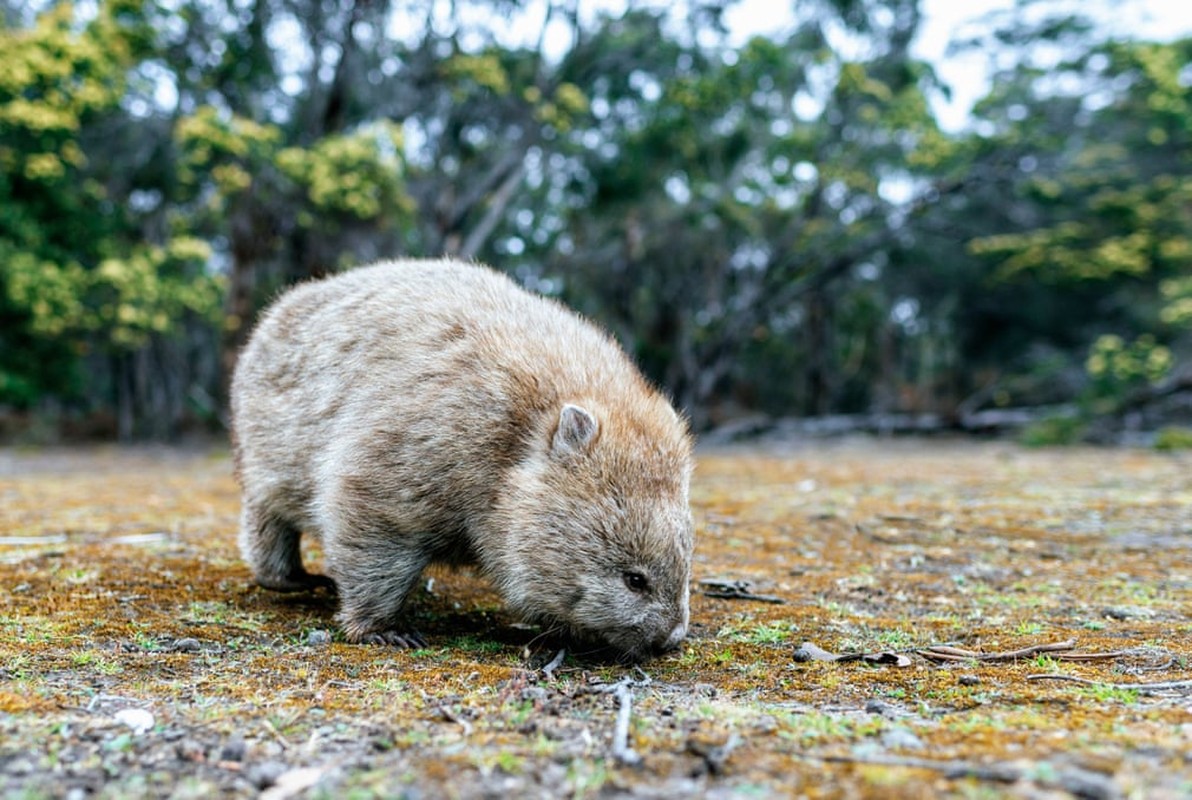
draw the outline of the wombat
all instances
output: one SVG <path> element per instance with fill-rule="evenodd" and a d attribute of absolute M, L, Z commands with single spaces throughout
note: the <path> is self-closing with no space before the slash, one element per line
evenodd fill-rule
<path fill-rule="evenodd" d="M 676 648 L 686 634 L 693 527 L 687 500 L 693 449 L 686 423 L 607 335 L 558 302 L 524 291 L 503 275 L 481 266 L 446 260 L 385 262 L 291 288 L 264 314 L 239 359 L 231 389 L 235 467 L 242 488 L 241 549 L 259 585 L 282 592 L 333 585 L 339 596 L 338 620 L 348 641 L 414 646 L 423 642 L 403 619 L 403 605 L 427 564 L 473 565 L 494 584 L 513 613 L 557 631 L 610 646 L 633 661 Z M 321 537 L 327 576 L 307 573 L 298 548 L 301 531 Z"/>

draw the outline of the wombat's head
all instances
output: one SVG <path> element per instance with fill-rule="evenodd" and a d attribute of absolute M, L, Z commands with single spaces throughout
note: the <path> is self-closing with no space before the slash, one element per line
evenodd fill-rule
<path fill-rule="evenodd" d="M 497 522 L 503 529 L 499 549 L 483 558 L 511 608 L 525 616 L 611 646 L 629 660 L 639 660 L 676 648 L 686 634 L 689 618 L 689 582 L 694 530 L 688 504 L 688 487 L 692 465 L 690 441 L 684 423 L 661 398 L 632 416 L 605 414 L 591 405 L 564 405 L 525 461 L 512 471 L 498 501 Z"/>

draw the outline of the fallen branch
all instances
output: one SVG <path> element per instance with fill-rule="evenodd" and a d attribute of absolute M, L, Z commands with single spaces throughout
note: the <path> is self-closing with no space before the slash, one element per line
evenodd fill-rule
<path fill-rule="evenodd" d="M 1192 690 L 1192 680 L 1136 683 L 1126 682 L 1107 682 L 1056 673 L 1026 675 L 1027 680 L 1055 680 L 1072 682 L 1118 690 L 1133 690 L 1142 693 L 1150 693 L 1164 691 L 1178 691 Z"/>
<path fill-rule="evenodd" d="M 890 434 L 932 434 L 958 430 L 973 433 L 987 433 L 992 431 L 1015 430 L 1052 417 L 1070 418 L 1077 415 L 1078 409 L 1071 404 L 1003 409 L 990 409 L 957 414 L 880 412 L 853 414 L 840 414 L 798 418 L 786 417 L 775 418 L 759 415 L 731 422 L 701 435 L 701 442 L 723 444 L 767 437 L 779 440 L 834 437 L 859 433 Z"/>
<path fill-rule="evenodd" d="M 950 646 L 936 646 L 915 651 L 917 654 L 930 660 L 943 661 L 967 661 L 972 660 L 984 662 L 1012 661 L 1044 653 L 1054 654 L 1073 649 L 1076 641 L 1069 640 L 1062 642 L 1030 646 L 1009 651 L 990 653 L 983 653 Z M 1086 657 L 1095 654 L 1068 654 Z M 1058 654 L 1052 658 L 1062 658 Z"/>
<path fill-rule="evenodd" d="M 566 648 L 561 648 L 551 661 L 542 667 L 541 671 L 547 680 L 553 680 L 554 676 L 553 673 L 562 663 L 566 655 Z"/>
<path fill-rule="evenodd" d="M 705 579 L 699 581 L 705 596 L 721 599 L 738 599 L 780 604 L 787 602 L 783 598 L 773 595 L 755 593 L 751 591 L 751 584 L 745 580 L 717 579 Z"/>
<path fill-rule="evenodd" d="M 628 744 L 629 725 L 631 716 L 632 694 L 630 686 L 635 682 L 630 679 L 626 679 L 615 685 L 615 690 L 619 704 L 618 713 L 613 735 L 612 754 L 616 762 L 629 766 L 635 766 L 641 763 L 641 757 Z"/>

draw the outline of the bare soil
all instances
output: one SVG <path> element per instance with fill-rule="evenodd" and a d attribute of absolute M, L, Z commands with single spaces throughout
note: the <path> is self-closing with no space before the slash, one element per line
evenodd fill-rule
<path fill-rule="evenodd" d="M 468 573 L 431 572 L 414 613 L 429 647 L 414 651 L 345 644 L 333 625 L 334 599 L 323 594 L 284 596 L 254 587 L 236 551 L 237 494 L 226 453 L 158 450 L 0 451 L 0 784 L 5 798 L 170 797 L 923 797 L 1192 797 L 1192 456 L 1127 450 L 1024 450 L 1008 444 L 850 441 L 816 446 L 708 451 L 701 455 L 693 497 L 698 531 L 691 637 L 679 653 L 634 668 L 568 656 L 554 666 L 558 646 L 508 616 L 484 582 Z"/>

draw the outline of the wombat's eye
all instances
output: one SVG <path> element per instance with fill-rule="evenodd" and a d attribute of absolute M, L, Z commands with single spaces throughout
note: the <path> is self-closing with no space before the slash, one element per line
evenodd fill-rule
<path fill-rule="evenodd" d="M 630 590 L 636 593 L 644 593 L 648 591 L 650 587 L 647 577 L 641 573 L 636 571 L 624 571 L 623 576 L 624 583 Z"/>

